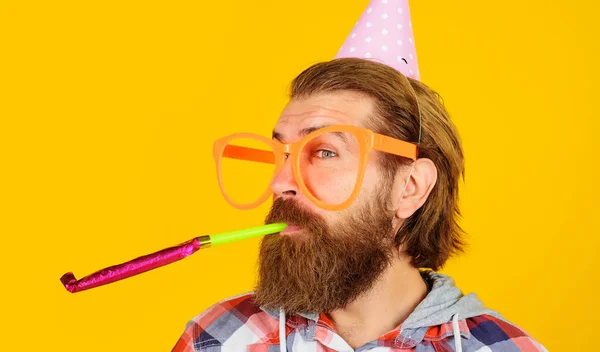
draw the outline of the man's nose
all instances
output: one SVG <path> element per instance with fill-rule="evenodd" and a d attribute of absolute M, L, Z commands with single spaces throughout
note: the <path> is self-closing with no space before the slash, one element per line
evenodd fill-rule
<path fill-rule="evenodd" d="M 285 158 L 287 159 L 284 163 L 282 170 L 274 177 L 271 184 L 271 188 L 274 193 L 276 198 L 281 197 L 285 199 L 296 196 L 299 192 L 297 183 L 293 176 L 292 165 L 290 158 Z"/>

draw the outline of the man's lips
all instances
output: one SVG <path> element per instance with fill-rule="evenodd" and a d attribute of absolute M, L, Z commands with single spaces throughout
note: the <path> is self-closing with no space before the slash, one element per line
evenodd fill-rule
<path fill-rule="evenodd" d="M 281 235 L 288 235 L 299 231 L 303 229 L 301 226 L 296 225 L 292 224 L 288 224 L 288 225 L 285 229 L 280 232 Z"/>

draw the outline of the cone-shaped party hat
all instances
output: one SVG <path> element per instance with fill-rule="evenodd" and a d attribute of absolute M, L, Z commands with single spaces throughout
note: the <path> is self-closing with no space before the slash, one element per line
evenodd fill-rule
<path fill-rule="evenodd" d="M 416 79 L 420 79 L 417 60 L 408 0 L 372 0 L 358 21 L 335 58 L 352 57 L 369 59 L 381 62 L 396 69 L 406 76 Z"/>

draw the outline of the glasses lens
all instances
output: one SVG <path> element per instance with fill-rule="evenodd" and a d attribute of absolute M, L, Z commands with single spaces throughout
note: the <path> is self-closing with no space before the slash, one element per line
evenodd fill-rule
<path fill-rule="evenodd" d="M 300 171 L 304 183 L 311 194 L 319 200 L 327 204 L 336 205 L 344 202 L 350 197 L 355 187 L 359 172 L 360 156 L 359 144 L 353 134 L 346 132 L 330 132 L 314 136 L 300 151 Z"/>
<path fill-rule="evenodd" d="M 275 160 L 273 151 L 270 145 L 258 140 L 250 138 L 238 138 L 229 142 L 224 149 L 220 161 L 222 184 L 225 191 L 232 201 L 241 205 L 249 204 L 258 200 L 268 188 L 274 172 L 275 164 Z"/>

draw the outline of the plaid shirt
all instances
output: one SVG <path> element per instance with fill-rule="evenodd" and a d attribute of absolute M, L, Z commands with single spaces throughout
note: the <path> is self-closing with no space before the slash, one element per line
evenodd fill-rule
<path fill-rule="evenodd" d="M 251 292 L 219 303 L 211 307 L 188 323 L 172 352 L 185 352 L 202 351 L 206 352 L 229 351 L 270 352 L 279 351 L 279 320 L 278 313 L 265 310 L 255 304 Z M 533 352 L 548 351 L 520 328 L 490 315 L 481 315 L 475 317 L 459 320 L 459 326 L 463 351 L 477 351 L 481 352 L 500 351 L 518 351 Z M 454 335 L 452 321 L 441 325 L 412 329 L 401 329 L 401 326 L 358 348 L 355 352 L 372 351 L 425 351 L 429 352 L 454 351 Z M 313 351 L 317 352 L 342 351 L 354 351 L 337 333 L 334 326 L 322 312 L 319 316 L 295 315 L 288 317 L 286 322 L 287 350 L 292 351 Z"/>

